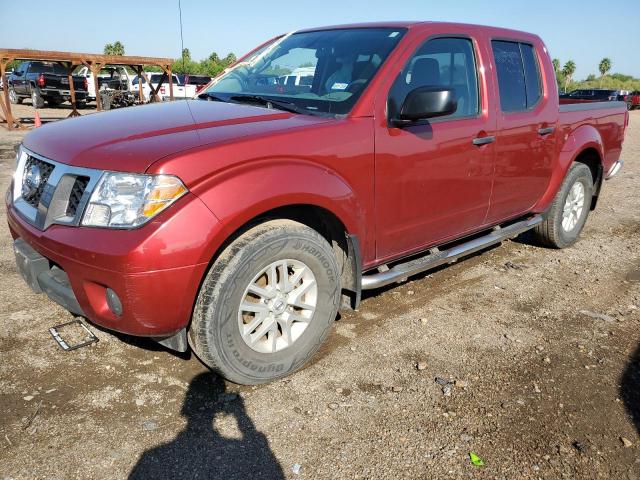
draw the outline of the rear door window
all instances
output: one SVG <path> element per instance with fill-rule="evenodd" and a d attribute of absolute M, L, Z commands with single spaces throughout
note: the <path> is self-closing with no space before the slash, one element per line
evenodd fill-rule
<path fill-rule="evenodd" d="M 534 47 L 529 44 L 509 41 L 493 40 L 492 45 L 498 81 L 501 108 L 503 112 L 515 112 L 528 110 L 537 104 L 542 96 L 542 88 L 539 65 Z"/>
<path fill-rule="evenodd" d="M 542 91 L 541 78 L 538 64 L 533 45 L 521 43 L 520 47 L 522 54 L 525 78 L 527 102 L 527 107 L 530 108 L 538 103 L 542 95 Z"/>

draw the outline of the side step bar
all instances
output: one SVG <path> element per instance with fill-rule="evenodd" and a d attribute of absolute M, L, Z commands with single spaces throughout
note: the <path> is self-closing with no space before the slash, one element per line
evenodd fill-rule
<path fill-rule="evenodd" d="M 396 265 L 389 269 L 370 274 L 364 274 L 362 278 L 362 289 L 367 290 L 379 288 L 444 264 L 451 263 L 462 257 L 472 254 L 485 248 L 516 236 L 535 227 L 543 221 L 543 217 L 538 214 L 527 219 L 501 228 L 497 227 L 486 235 L 468 241 L 445 250 L 432 249 L 424 256 Z"/>

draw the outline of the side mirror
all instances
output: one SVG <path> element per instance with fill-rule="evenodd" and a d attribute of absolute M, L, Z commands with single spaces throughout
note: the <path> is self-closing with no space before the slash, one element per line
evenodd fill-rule
<path fill-rule="evenodd" d="M 404 126 L 420 120 L 449 115 L 455 113 L 457 109 L 457 103 L 454 90 L 450 88 L 438 87 L 418 87 L 408 93 L 402 105 L 398 117 L 391 122 L 396 126 Z"/>

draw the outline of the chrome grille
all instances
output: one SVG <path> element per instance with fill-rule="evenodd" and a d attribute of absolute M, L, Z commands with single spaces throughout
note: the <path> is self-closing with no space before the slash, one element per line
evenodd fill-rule
<path fill-rule="evenodd" d="M 44 189 L 51 174 L 55 167 L 51 164 L 29 155 L 28 155 L 25 164 L 23 177 L 22 196 L 26 202 L 36 208 L 38 207 Z M 37 185 L 28 189 L 24 187 L 28 180 L 27 176 L 28 172 L 37 172 L 38 172 Z"/>
<path fill-rule="evenodd" d="M 18 163 L 13 182 L 13 191 L 12 202 L 14 210 L 29 223 L 39 229 L 44 230 L 53 224 L 76 226 L 80 224 L 84 209 L 89 200 L 92 191 L 104 171 L 73 166 L 57 162 L 39 155 L 21 147 L 18 156 Z"/>

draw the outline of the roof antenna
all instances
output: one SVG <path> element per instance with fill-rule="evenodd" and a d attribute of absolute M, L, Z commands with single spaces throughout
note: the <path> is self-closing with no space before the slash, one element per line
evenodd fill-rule
<path fill-rule="evenodd" d="M 185 70 L 184 46 L 183 33 L 182 15 L 181 4 L 181 0 L 178 0 L 179 14 L 180 27 L 181 47 L 181 52 L 183 68 L 183 73 Z M 184 97 L 186 100 L 186 84 L 184 87 Z"/>

